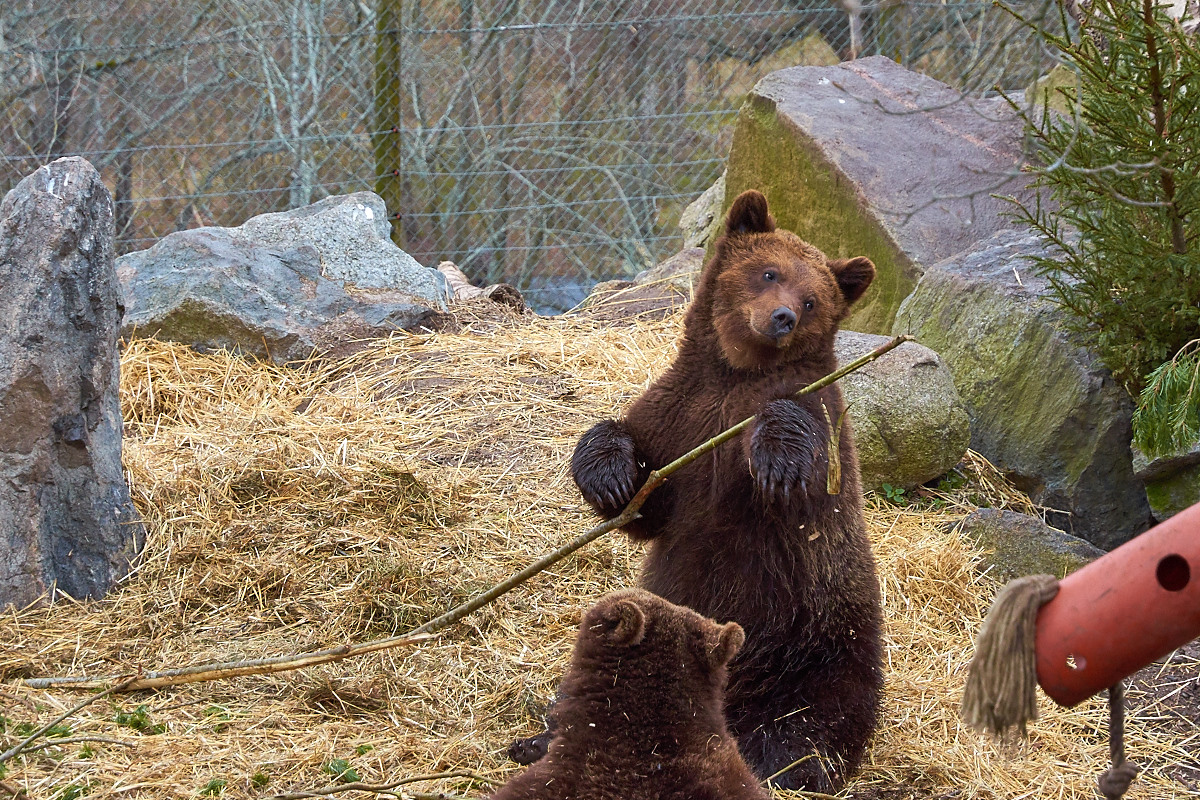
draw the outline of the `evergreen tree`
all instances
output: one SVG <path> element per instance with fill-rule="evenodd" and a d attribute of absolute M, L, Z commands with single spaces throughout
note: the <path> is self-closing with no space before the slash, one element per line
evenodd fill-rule
<path fill-rule="evenodd" d="M 1054 202 L 1019 207 L 1018 216 L 1053 242 L 1062 254 L 1037 260 L 1036 268 L 1050 281 L 1052 299 L 1071 311 L 1069 327 L 1084 336 L 1113 374 L 1140 403 L 1134 431 L 1140 445 L 1158 452 L 1193 443 L 1200 434 L 1196 347 L 1183 349 L 1200 335 L 1200 51 L 1195 40 L 1151 0 L 1095 0 L 1084 13 L 1080 35 L 1040 33 L 1048 46 L 1076 76 L 1076 85 L 1058 89 L 1069 113 L 1052 112 L 1046 102 L 1025 115 L 1037 182 Z"/>

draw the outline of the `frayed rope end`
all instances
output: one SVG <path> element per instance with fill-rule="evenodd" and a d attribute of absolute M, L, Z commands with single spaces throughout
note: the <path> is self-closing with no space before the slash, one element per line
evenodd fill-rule
<path fill-rule="evenodd" d="M 974 729 L 1002 737 L 1015 727 L 1025 737 L 1027 722 L 1037 719 L 1036 689 L 1037 685 L 1035 652 L 1036 622 L 1038 610 L 1058 593 L 1058 580 L 1050 575 L 1033 575 L 1014 580 L 1001 589 L 988 612 L 976 641 L 976 653 L 970 665 L 962 701 L 961 714 L 965 722 Z"/>

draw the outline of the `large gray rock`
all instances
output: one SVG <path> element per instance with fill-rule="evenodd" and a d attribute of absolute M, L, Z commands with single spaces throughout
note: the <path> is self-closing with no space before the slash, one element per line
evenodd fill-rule
<path fill-rule="evenodd" d="M 724 172 L 717 181 L 685 208 L 681 215 L 679 226 L 683 239 L 684 248 L 704 248 L 714 241 L 723 225 L 722 210 L 724 206 L 726 179 Z"/>
<path fill-rule="evenodd" d="M 251 218 L 232 231 L 235 235 L 260 247 L 290 250 L 306 244 L 315 247 L 321 257 L 321 277 L 350 284 L 362 289 L 383 289 L 402 290 L 436 305 L 446 294 L 446 286 L 436 271 L 423 266 L 391 241 L 391 230 L 383 200 L 376 193 L 364 192 L 329 197 L 310 205 L 289 211 L 264 214 Z"/>
<path fill-rule="evenodd" d="M 967 251 L 930 268 L 897 314 L 893 332 L 910 334 L 939 353 L 947 363 L 971 419 L 971 448 L 987 457 L 1036 502 L 1066 513 L 1050 514 L 1051 523 L 1108 550 L 1149 527 L 1150 512 L 1141 482 L 1135 478 L 1130 450 L 1132 401 L 1094 356 L 1063 333 L 1059 323 L 1064 312 L 1047 299 L 1047 283 L 1033 274 L 1028 256 L 1048 254 L 1042 239 L 1029 231 L 1001 231 Z"/>
<path fill-rule="evenodd" d="M 1103 555 L 1104 551 L 1087 542 L 1048 525 L 1039 518 L 1010 511 L 994 509 L 980 509 L 969 514 L 958 523 L 961 533 L 984 552 L 983 565 L 1002 581 L 1033 574 L 1047 574 L 1061 578 Z"/>
<path fill-rule="evenodd" d="M 65 158 L 39 169 L 6 195 L 0 208 L 0 385 L 0 581 L 0 605 L 24 606 L 57 589 L 76 599 L 100 597 L 128 571 L 144 540 L 143 528 L 130 498 L 121 467 L 122 422 L 118 394 L 119 372 L 117 336 L 122 310 L 114 270 L 114 228 L 112 199 L 95 169 L 82 158 Z"/>
<path fill-rule="evenodd" d="M 1150 460 L 1135 446 L 1133 450 L 1133 464 L 1136 477 L 1144 483 L 1148 502 L 1156 520 L 1163 521 L 1183 510 L 1200 502 L 1200 441 L 1190 448 Z"/>
<path fill-rule="evenodd" d="M 726 175 L 725 208 L 745 189 L 763 190 L 778 222 L 833 257 L 870 256 L 879 275 L 845 324 L 847 328 L 882 334 L 890 331 L 894 313 L 926 268 L 1011 224 L 1004 213 L 1008 208 L 994 193 L 1028 197 L 1028 177 L 1019 173 L 1023 126 L 1003 99 L 969 100 L 944 84 L 905 69 L 884 57 L 871 57 L 828 67 L 798 67 L 774 72 L 758 83 L 739 114 Z"/>
<path fill-rule="evenodd" d="M 443 274 L 421 266 L 390 241 L 383 203 L 376 195 L 364 192 L 325 200 L 304 208 L 252 218 L 238 228 L 205 227 L 171 234 L 148 249 L 118 258 L 117 269 L 127 304 L 122 334 L 154 336 L 207 348 L 225 348 L 285 362 L 306 358 L 314 352 L 335 350 L 346 340 L 382 335 L 398 329 L 436 328 L 442 323 L 449 289 Z"/>
<path fill-rule="evenodd" d="M 967 450 L 971 435 L 967 413 L 949 371 L 936 352 L 920 344 L 908 342 L 839 381 L 853 424 L 864 490 L 875 490 L 886 484 L 907 489 L 941 476 L 958 464 Z M 841 366 L 888 342 L 888 337 L 840 330 L 835 342 L 835 351 Z"/>

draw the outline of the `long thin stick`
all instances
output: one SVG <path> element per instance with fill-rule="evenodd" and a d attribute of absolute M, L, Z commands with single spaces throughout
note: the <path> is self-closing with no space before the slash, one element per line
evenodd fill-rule
<path fill-rule="evenodd" d="M 54 726 L 91 704 L 111 694 L 127 690 L 131 680 L 121 684 L 107 688 L 103 691 L 84 700 L 44 725 L 25 739 L 0 755 L 0 764 L 5 763 L 28 748 L 30 744 L 50 730 Z"/>
<path fill-rule="evenodd" d="M 271 800 L 301 800 L 305 798 L 327 796 L 347 791 L 363 791 L 377 793 L 390 793 L 393 789 L 410 783 L 455 778 L 467 778 L 476 781 L 495 785 L 494 781 L 468 771 L 457 770 L 447 772 L 406 777 L 384 784 L 371 784 L 356 782 L 337 784 L 317 789 L 279 794 L 275 795 Z"/>
<path fill-rule="evenodd" d="M 651 472 L 647 480 L 619 515 L 583 533 L 556 550 L 543 556 L 507 579 L 459 606 L 405 634 L 358 645 L 344 645 L 319 652 L 245 661 L 216 663 L 146 674 L 121 685 L 120 691 L 131 691 L 254 674 L 266 674 L 337 661 L 349 657 L 419 642 L 450 626 L 600 537 L 633 521 L 651 493 L 665 482 L 670 475 L 743 432 L 756 420 L 752 415 L 666 465 Z M 870 363 L 913 337 L 904 335 L 895 338 L 795 393 L 797 397 L 816 392 Z M 84 689 L 107 687 L 124 676 L 97 679 L 77 676 L 26 679 L 24 683 L 32 688 L 66 687 Z"/>

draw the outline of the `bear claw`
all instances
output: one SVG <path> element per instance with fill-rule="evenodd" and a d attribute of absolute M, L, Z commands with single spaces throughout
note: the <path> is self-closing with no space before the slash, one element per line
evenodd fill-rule
<path fill-rule="evenodd" d="M 533 764 L 546 755 L 552 732 L 548 730 L 531 737 L 515 740 L 507 749 L 508 758 L 518 764 L 525 765 Z"/>
<path fill-rule="evenodd" d="M 581 438 L 572 458 L 571 469 L 573 477 L 585 500 L 602 514 L 616 515 L 632 499 L 639 468 L 633 438 L 615 422 L 610 420 L 595 425 Z"/>

